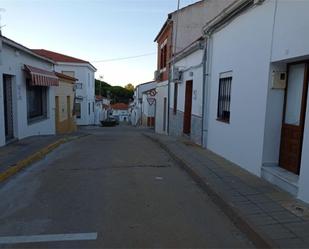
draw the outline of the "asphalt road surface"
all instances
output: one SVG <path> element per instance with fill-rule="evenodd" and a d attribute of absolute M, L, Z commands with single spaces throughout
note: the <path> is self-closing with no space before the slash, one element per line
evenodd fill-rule
<path fill-rule="evenodd" d="M 54 151 L 41 161 L 29 167 L 0 186 L 0 248 L 150 248 L 253 248 L 252 243 L 234 225 L 182 169 L 157 145 L 141 134 L 141 129 L 124 126 L 110 128 L 92 127 L 86 128 L 91 135 L 63 145 Z"/>

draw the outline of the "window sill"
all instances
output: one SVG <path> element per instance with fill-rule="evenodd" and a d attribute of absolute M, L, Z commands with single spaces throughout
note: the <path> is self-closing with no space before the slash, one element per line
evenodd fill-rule
<path fill-rule="evenodd" d="M 28 125 L 30 125 L 38 123 L 44 121 L 48 119 L 47 116 L 40 116 L 38 117 L 33 118 L 29 119 L 28 120 Z"/>
<path fill-rule="evenodd" d="M 231 122 L 229 120 L 217 118 L 216 120 L 223 123 L 229 124 Z"/>

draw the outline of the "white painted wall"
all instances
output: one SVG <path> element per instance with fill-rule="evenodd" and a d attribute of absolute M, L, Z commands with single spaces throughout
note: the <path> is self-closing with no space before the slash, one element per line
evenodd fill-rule
<path fill-rule="evenodd" d="M 55 64 L 55 69 L 57 72 L 68 71 L 74 71 L 75 76 L 74 77 L 78 79 L 77 83 L 82 83 L 83 89 L 76 89 L 76 96 L 80 96 L 84 98 L 81 102 L 81 119 L 77 118 L 76 121 L 78 125 L 93 125 L 95 122 L 95 113 L 92 106 L 95 101 L 95 94 L 94 75 L 94 71 L 86 64 L 80 64 L 60 63 Z M 89 114 L 88 105 L 90 102 L 90 112 Z"/>
<path fill-rule="evenodd" d="M 205 1 L 201 1 L 197 3 L 186 8 L 181 9 L 178 14 L 178 26 L 177 43 L 177 47 L 176 52 L 178 52 L 185 48 L 198 38 L 202 36 L 202 29 L 205 24 L 216 16 L 221 11 L 235 0 L 207 0 Z M 176 30 L 176 20 L 177 18 L 175 14 L 172 17 L 174 24 L 173 30 Z M 173 45 L 175 40 L 175 34 L 173 38 Z"/>
<path fill-rule="evenodd" d="M 262 163 L 264 128 L 265 122 L 266 104 L 269 74 L 269 65 L 271 46 L 272 24 L 274 9 L 274 1 L 269 1 L 260 6 L 252 9 L 240 16 L 231 23 L 213 35 L 212 65 L 210 75 L 210 106 L 209 121 L 208 144 L 209 149 L 255 174 L 259 176 Z M 231 96 L 231 110 L 230 123 L 228 124 L 217 121 L 217 109 L 219 76 L 221 72 L 232 71 L 233 78 Z"/>
<path fill-rule="evenodd" d="M 292 1 L 288 0 L 277 0 L 277 10 L 275 23 L 274 36 L 274 43 L 272 53 L 272 61 L 277 61 L 282 60 L 288 58 L 292 58 L 309 55 L 309 32 L 305 32 L 309 29 L 308 19 L 309 1 L 305 0 Z"/>
<path fill-rule="evenodd" d="M 148 117 L 154 117 L 155 115 L 155 101 L 151 106 L 149 103 L 147 99 L 148 95 L 144 93 L 142 99 L 142 110 L 143 114 L 147 116 Z"/>
<path fill-rule="evenodd" d="M 286 71 L 286 63 L 273 63 L 270 68 L 267 102 L 266 113 L 265 128 L 264 135 L 263 158 L 263 165 L 277 165 L 279 161 L 279 157 L 281 137 L 281 128 L 282 124 L 283 112 L 284 99 L 285 91 L 280 89 L 272 89 L 272 81 L 271 77 L 272 77 L 271 73 L 274 71 Z"/>
<path fill-rule="evenodd" d="M 237 18 L 231 23 L 213 35 L 213 43 L 211 73 L 211 90 L 208 147 L 212 150 L 255 174 L 259 175 L 262 164 L 278 164 L 280 145 L 284 98 L 284 90 L 271 89 L 271 71 L 286 71 L 288 62 L 295 62 L 305 59 L 309 59 L 309 33 L 303 30 L 309 30 L 309 1 L 284 1 L 266 0 L 263 4 L 248 11 Z M 230 124 L 226 124 L 216 121 L 217 102 L 219 75 L 222 71 L 233 71 L 231 114 Z M 307 109 L 304 134 L 301 168 L 299 179 L 299 190 L 298 197 L 304 201 L 309 202 L 309 147 L 309 102 L 307 99 Z"/>
<path fill-rule="evenodd" d="M 182 77 L 182 81 L 178 85 L 178 91 L 177 110 L 184 112 L 185 100 L 186 81 L 193 80 L 192 103 L 192 114 L 197 116 L 202 117 L 203 105 L 202 106 L 203 94 L 203 67 L 202 63 L 204 50 L 198 50 L 179 61 L 175 65 L 183 72 Z M 170 100 L 171 98 L 170 104 L 170 108 L 174 108 L 174 83 L 171 83 Z M 193 73 L 193 75 L 190 74 Z"/>
<path fill-rule="evenodd" d="M 164 127 L 164 98 L 168 98 L 168 81 L 163 81 L 165 82 L 158 83 L 156 89 L 157 92 L 156 97 L 156 105 L 155 110 L 156 108 L 155 123 L 155 132 L 159 133 L 160 134 L 167 134 L 168 113 L 168 101 L 167 99 L 166 108 L 166 121 L 165 130 Z"/>
<path fill-rule="evenodd" d="M 117 118 L 118 118 L 120 122 L 127 122 L 129 121 L 128 116 L 129 118 L 129 114 L 128 110 L 123 110 L 113 109 L 112 111 L 112 115 Z"/>
<path fill-rule="evenodd" d="M 7 45 L 3 44 L 1 56 L 2 58 L 0 68 L 1 76 L 0 83 L 0 101 L 3 103 L 3 85 L 2 74 L 14 75 L 12 90 L 13 94 L 14 132 L 14 136 L 19 139 L 34 135 L 42 135 L 55 134 L 55 114 L 54 91 L 55 87 L 48 87 L 47 96 L 47 118 L 43 120 L 28 124 L 27 117 L 27 108 L 26 85 L 26 75 L 23 69 L 25 64 L 46 70 L 53 71 L 53 64 Z M 0 146 L 5 144 L 4 115 L 3 104 L 0 104 Z"/>

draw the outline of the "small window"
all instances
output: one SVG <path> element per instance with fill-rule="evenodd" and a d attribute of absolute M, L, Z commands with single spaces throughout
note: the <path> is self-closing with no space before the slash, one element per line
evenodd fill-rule
<path fill-rule="evenodd" d="M 231 92 L 232 76 L 227 76 L 226 74 L 222 74 L 219 81 L 218 103 L 217 120 L 229 123 L 230 119 L 230 108 L 231 96 Z"/>
<path fill-rule="evenodd" d="M 29 122 L 31 122 L 39 119 L 43 119 L 47 118 L 47 99 L 46 101 L 47 95 L 47 87 L 43 86 L 31 86 L 30 81 L 31 80 L 27 80 L 27 118 Z"/>
<path fill-rule="evenodd" d="M 178 94 L 178 83 L 175 83 L 174 86 L 174 101 L 173 112 L 175 116 L 177 113 L 177 108 Z"/>
<path fill-rule="evenodd" d="M 81 103 L 75 103 L 75 111 L 74 109 L 76 117 L 77 118 L 81 118 Z"/>
<path fill-rule="evenodd" d="M 94 112 L 95 111 L 94 108 L 94 101 L 92 104 L 92 111 Z"/>
<path fill-rule="evenodd" d="M 88 103 L 88 115 L 90 115 L 90 103 Z"/>
<path fill-rule="evenodd" d="M 165 44 L 160 50 L 160 69 L 164 69 L 166 67 L 167 63 L 167 45 Z"/>
<path fill-rule="evenodd" d="M 80 82 L 76 83 L 75 82 L 76 89 L 82 89 L 83 88 L 83 84 Z"/>

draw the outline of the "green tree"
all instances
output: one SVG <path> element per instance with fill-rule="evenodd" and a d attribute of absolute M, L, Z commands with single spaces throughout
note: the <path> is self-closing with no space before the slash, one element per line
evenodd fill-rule
<path fill-rule="evenodd" d="M 130 90 L 120 86 L 112 86 L 109 84 L 101 80 L 96 79 L 95 82 L 95 93 L 96 95 L 100 95 L 105 97 L 109 97 L 111 99 L 111 103 L 117 103 L 121 102 L 124 103 L 128 103 L 132 100 L 134 92 L 134 88 L 133 86 L 133 90 Z"/>
<path fill-rule="evenodd" d="M 130 91 L 133 91 L 134 93 L 134 85 L 130 83 L 126 85 L 125 86 L 124 88 Z"/>

